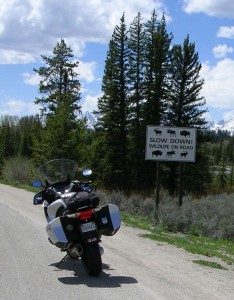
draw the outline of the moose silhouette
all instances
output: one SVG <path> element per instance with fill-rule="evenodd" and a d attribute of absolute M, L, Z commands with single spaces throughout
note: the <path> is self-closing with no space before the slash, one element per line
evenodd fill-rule
<path fill-rule="evenodd" d="M 168 151 L 166 155 L 166 157 L 172 157 L 172 155 L 175 155 L 175 151 L 173 149 L 172 151 Z"/>

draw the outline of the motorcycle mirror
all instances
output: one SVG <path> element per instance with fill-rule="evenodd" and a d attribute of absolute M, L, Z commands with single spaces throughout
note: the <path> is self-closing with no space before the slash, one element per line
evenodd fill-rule
<path fill-rule="evenodd" d="M 92 170 L 90 169 L 84 169 L 82 173 L 84 176 L 88 176 L 92 174 Z"/>
<path fill-rule="evenodd" d="M 40 192 L 34 196 L 33 200 L 33 204 L 36 205 L 42 204 L 44 201 L 42 196 L 42 192 Z"/>
<path fill-rule="evenodd" d="M 42 187 L 42 182 L 39 180 L 35 180 L 37 181 L 33 181 L 32 184 L 33 187 Z"/>

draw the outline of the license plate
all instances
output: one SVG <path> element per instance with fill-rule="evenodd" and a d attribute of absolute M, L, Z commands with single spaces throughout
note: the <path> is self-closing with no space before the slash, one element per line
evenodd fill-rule
<path fill-rule="evenodd" d="M 96 227 L 94 222 L 89 222 L 87 223 L 81 224 L 81 231 L 84 232 L 88 232 L 94 230 L 96 230 Z"/>

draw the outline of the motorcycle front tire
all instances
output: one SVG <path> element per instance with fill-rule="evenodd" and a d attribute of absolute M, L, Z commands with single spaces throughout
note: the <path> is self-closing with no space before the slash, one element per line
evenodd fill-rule
<path fill-rule="evenodd" d="M 83 265 L 87 273 L 91 276 L 98 276 L 102 271 L 102 260 L 100 251 L 98 243 L 93 243 L 85 246 L 84 247 L 84 252 L 82 256 L 81 257 Z"/>

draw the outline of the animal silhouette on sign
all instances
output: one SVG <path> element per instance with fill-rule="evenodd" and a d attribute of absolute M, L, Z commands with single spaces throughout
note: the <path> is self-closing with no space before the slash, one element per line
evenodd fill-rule
<path fill-rule="evenodd" d="M 181 158 L 186 158 L 186 157 L 188 154 L 188 152 L 182 152 L 181 154 Z"/>
<path fill-rule="evenodd" d="M 172 155 L 175 155 L 175 151 L 173 149 L 172 151 L 168 151 L 166 155 L 166 157 L 172 157 Z"/>
<path fill-rule="evenodd" d="M 154 131 L 156 135 L 157 136 L 162 134 L 162 131 L 160 130 L 155 129 Z"/>
<path fill-rule="evenodd" d="M 180 135 L 183 136 L 188 137 L 186 136 L 190 137 L 190 132 L 185 130 L 181 131 L 180 130 Z"/>
<path fill-rule="evenodd" d="M 176 136 L 176 131 L 169 129 L 168 128 L 167 133 L 170 134 L 170 138 L 172 136 Z"/>
<path fill-rule="evenodd" d="M 162 155 L 162 151 L 158 150 L 154 150 L 156 151 L 152 151 L 152 157 L 154 156 L 158 157 L 156 156 L 161 156 Z"/>

